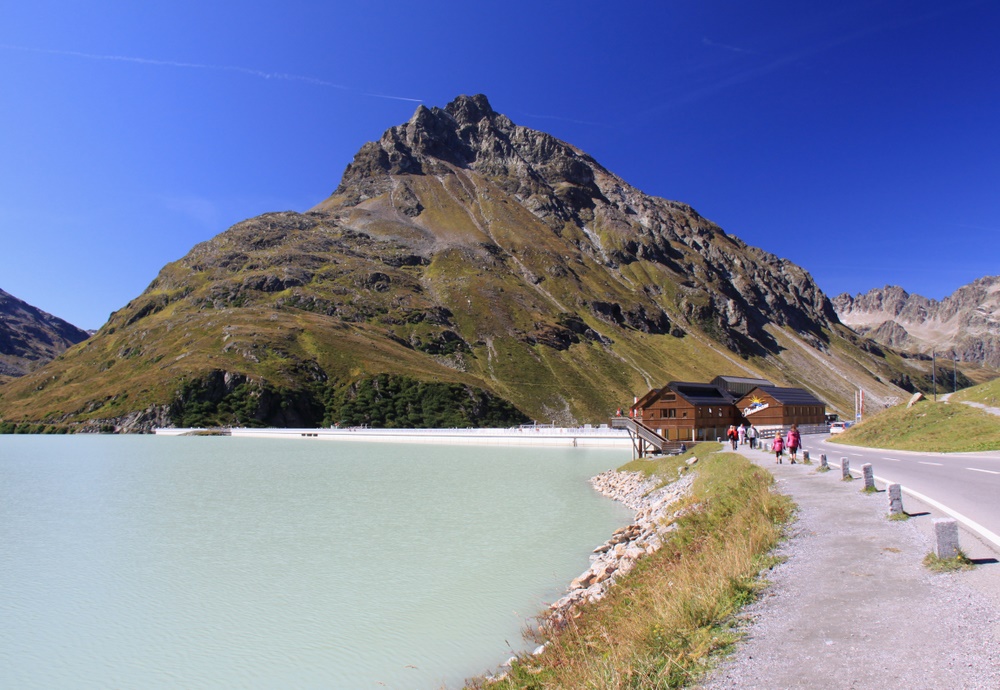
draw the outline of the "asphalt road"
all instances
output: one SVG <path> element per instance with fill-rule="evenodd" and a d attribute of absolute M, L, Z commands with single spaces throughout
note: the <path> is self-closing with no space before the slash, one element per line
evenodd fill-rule
<path fill-rule="evenodd" d="M 821 453 L 825 453 L 830 463 L 839 466 L 841 458 L 848 457 L 852 473 L 859 474 L 864 463 L 871 463 L 876 477 L 886 481 L 899 483 L 904 489 L 917 492 L 959 515 L 952 515 L 960 520 L 964 517 L 992 533 L 992 538 L 979 532 L 1000 549 L 1000 452 L 938 454 L 863 448 L 826 442 L 828 435 L 803 437 L 804 446 L 816 462 Z M 904 493 L 904 509 L 906 509 L 906 497 Z"/>

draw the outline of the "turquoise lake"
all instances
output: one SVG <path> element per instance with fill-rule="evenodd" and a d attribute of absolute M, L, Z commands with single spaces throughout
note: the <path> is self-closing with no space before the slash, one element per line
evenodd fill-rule
<path fill-rule="evenodd" d="M 629 510 L 595 493 L 587 479 L 629 460 L 628 451 L 412 445 L 295 440 L 129 436 L 0 436 L 0 688 L 454 688 L 530 646 L 521 638 L 524 625 L 588 566 L 590 551 L 632 518 Z"/>

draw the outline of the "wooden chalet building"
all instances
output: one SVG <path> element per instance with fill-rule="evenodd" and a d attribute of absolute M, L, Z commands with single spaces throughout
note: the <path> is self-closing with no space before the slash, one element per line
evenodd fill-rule
<path fill-rule="evenodd" d="M 755 387 L 744 395 L 736 402 L 741 418 L 759 428 L 778 427 L 787 427 L 792 424 L 805 425 L 821 425 L 826 423 L 825 410 L 825 403 L 803 389 L 795 388 L 783 388 L 769 385 Z"/>
<path fill-rule="evenodd" d="M 752 424 L 765 433 L 780 429 L 786 429 L 792 424 L 804 426 L 825 424 L 825 403 L 803 389 L 778 387 L 763 379 L 719 376 L 710 383 L 672 381 L 662 388 L 651 390 L 634 404 L 630 411 L 630 417 L 666 441 L 678 443 L 683 442 L 712 441 L 724 437 L 730 425 Z"/>
<path fill-rule="evenodd" d="M 695 441 L 714 440 L 724 436 L 730 425 L 738 424 L 741 420 L 736 404 L 737 397 L 715 384 L 672 381 L 663 388 L 651 390 L 631 407 L 631 416 L 669 441 Z"/>

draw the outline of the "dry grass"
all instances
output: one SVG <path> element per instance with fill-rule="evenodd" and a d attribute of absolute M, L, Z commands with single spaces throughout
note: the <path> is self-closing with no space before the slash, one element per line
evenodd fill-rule
<path fill-rule="evenodd" d="M 517 662 L 506 679 L 484 687 L 509 688 L 681 688 L 701 676 L 718 653 L 732 646 L 737 638 L 732 615 L 753 599 L 760 585 L 757 574 L 775 562 L 768 555 L 780 537 L 783 525 L 792 515 L 792 505 L 786 497 L 773 493 L 771 475 L 735 454 L 716 454 L 699 462 L 693 493 L 686 503 L 690 510 L 677 521 L 678 528 L 663 549 L 640 562 L 639 566 L 613 588 L 606 599 L 583 608 L 571 624 L 554 635 L 543 654 Z"/>

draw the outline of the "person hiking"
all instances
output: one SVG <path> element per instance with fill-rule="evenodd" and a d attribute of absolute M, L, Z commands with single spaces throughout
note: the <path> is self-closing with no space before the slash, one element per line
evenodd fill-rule
<path fill-rule="evenodd" d="M 784 448 L 783 440 L 780 432 L 775 435 L 772 445 L 772 451 L 775 452 L 776 460 L 777 465 L 782 463 L 782 452 Z"/>
<path fill-rule="evenodd" d="M 736 450 L 738 441 L 738 433 L 735 427 L 731 424 L 727 432 L 727 437 L 731 444 L 732 450 Z"/>
<path fill-rule="evenodd" d="M 758 431 L 752 423 L 748 428 L 746 433 L 750 449 L 755 449 L 758 436 Z"/>
<path fill-rule="evenodd" d="M 746 445 L 746 425 L 742 424 L 737 429 L 739 441 L 739 445 Z"/>
<path fill-rule="evenodd" d="M 792 425 L 787 434 L 786 443 L 791 459 L 791 464 L 796 464 L 797 458 L 797 452 L 801 444 L 801 439 L 797 424 L 792 424 Z"/>

